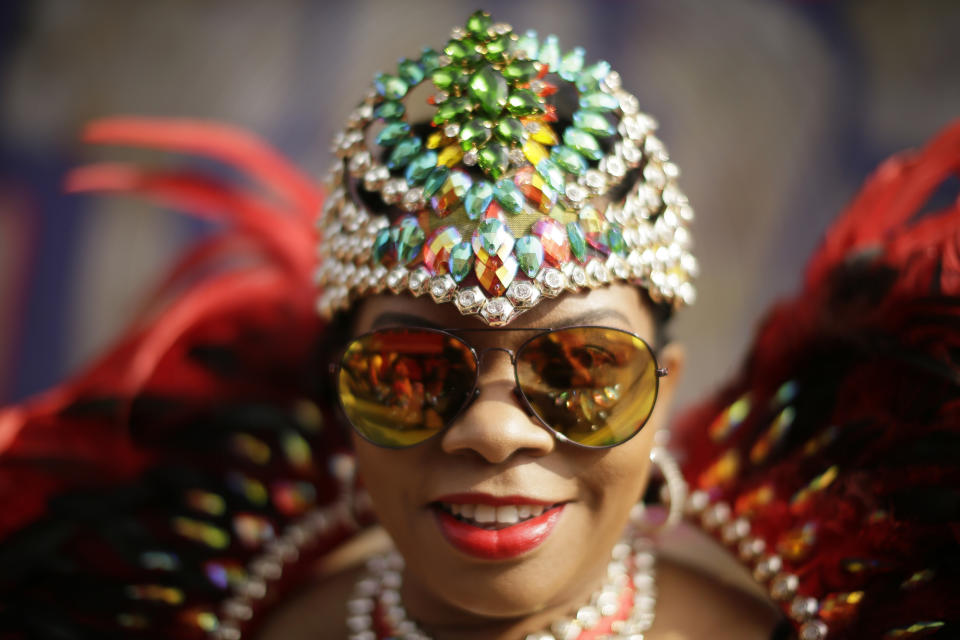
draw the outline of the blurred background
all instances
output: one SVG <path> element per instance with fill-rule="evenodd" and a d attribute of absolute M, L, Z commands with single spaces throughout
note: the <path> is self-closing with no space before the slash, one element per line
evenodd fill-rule
<path fill-rule="evenodd" d="M 390 68 L 398 57 L 417 55 L 424 44 L 440 46 L 480 3 L 456 1 L 168 0 L 161 2 L 45 0 L 17 2 L 0 2 L 0 403 L 18 400 L 58 382 L 102 351 L 123 329 L 150 288 L 186 244 L 208 229 L 195 221 L 130 200 L 63 196 L 59 188 L 64 172 L 92 155 L 74 142 L 81 124 L 93 118 L 118 113 L 209 118 L 234 123 L 257 131 L 318 180 L 328 167 L 328 142 L 379 70 Z M 485 0 L 495 20 L 558 35 L 563 49 L 585 45 L 589 60 L 609 59 L 646 111 L 660 120 L 660 135 L 683 172 L 681 183 L 697 213 L 694 231 L 702 267 L 697 306 L 681 314 L 674 331 L 688 345 L 690 364 L 681 401 L 693 400 L 735 370 L 765 306 L 797 286 L 801 267 L 832 217 L 845 206 L 869 171 L 888 154 L 920 144 L 960 113 L 960 5 L 956 0 L 865 0 L 858 2 L 779 0 L 590 0 Z"/>

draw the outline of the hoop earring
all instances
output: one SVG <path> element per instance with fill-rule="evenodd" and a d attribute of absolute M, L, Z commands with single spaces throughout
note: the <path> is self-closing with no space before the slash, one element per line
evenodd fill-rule
<path fill-rule="evenodd" d="M 650 459 L 665 481 L 661 491 L 661 498 L 668 507 L 668 513 L 666 519 L 654 529 L 658 531 L 676 526 L 682 517 L 688 491 L 688 487 L 675 458 L 664 445 L 657 444 L 650 450 Z M 631 515 L 635 523 L 643 520 L 645 509 L 643 501 L 637 503 Z"/>

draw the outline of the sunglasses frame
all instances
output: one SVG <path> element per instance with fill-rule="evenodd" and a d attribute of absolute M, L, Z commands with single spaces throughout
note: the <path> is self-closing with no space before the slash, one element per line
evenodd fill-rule
<path fill-rule="evenodd" d="M 491 351 L 500 351 L 509 354 L 515 382 L 514 393 L 526 413 L 552 434 L 558 442 L 567 443 L 576 447 L 589 450 L 604 450 L 621 445 L 629 441 L 641 431 L 652 415 L 659 393 L 659 380 L 669 374 L 668 369 L 659 366 L 656 352 L 645 339 L 634 333 L 624 329 L 599 325 L 573 325 L 549 328 L 531 327 L 504 327 L 444 328 L 403 325 L 396 325 L 371 330 L 352 339 L 341 351 L 337 359 L 330 366 L 340 412 L 357 435 L 374 445 L 386 449 L 402 450 L 417 446 L 435 438 L 446 431 L 469 408 L 480 393 L 480 367 L 483 355 Z M 638 340 L 646 347 L 653 361 L 655 376 L 654 396 L 650 412 L 630 436 L 617 443 L 601 446 L 585 445 L 569 438 L 552 427 L 537 412 L 520 387 L 517 356 L 530 342 L 547 334 L 570 329 L 595 329 L 610 330 L 629 335 Z M 351 345 L 371 335 L 398 330 L 423 331 L 445 335 L 455 339 L 470 349 L 475 362 L 475 373 L 473 385 L 466 401 L 444 425 L 433 434 L 421 441 L 406 446 L 393 446 L 375 442 L 360 431 L 347 414 L 339 389 L 339 379 L 345 357 Z M 495 332 L 537 332 L 514 349 L 502 347 L 490 347 L 478 350 L 475 346 L 457 334 L 464 333 L 491 333 Z"/>

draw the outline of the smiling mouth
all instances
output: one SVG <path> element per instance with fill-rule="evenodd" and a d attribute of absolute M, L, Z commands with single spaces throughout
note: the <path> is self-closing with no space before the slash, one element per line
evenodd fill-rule
<path fill-rule="evenodd" d="M 512 504 L 495 506 L 487 504 L 437 502 L 432 504 L 434 508 L 447 514 L 459 521 L 477 528 L 492 531 L 502 530 L 537 518 L 562 505 L 557 503 L 551 505 L 535 504 Z"/>

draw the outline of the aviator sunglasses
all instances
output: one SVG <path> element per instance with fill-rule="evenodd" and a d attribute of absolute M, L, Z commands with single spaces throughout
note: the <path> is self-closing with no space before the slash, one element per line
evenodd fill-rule
<path fill-rule="evenodd" d="M 589 448 L 605 448 L 622 444 L 638 433 L 651 415 L 658 393 L 659 379 L 668 373 L 658 366 L 654 352 L 644 340 L 629 331 L 601 326 L 575 326 L 560 328 L 439 329 L 415 327 L 382 328 L 363 335 L 350 342 L 334 369 L 341 409 L 358 434 L 373 444 L 391 449 L 414 446 L 446 430 L 480 393 L 479 376 L 482 357 L 491 350 L 509 354 L 514 370 L 516 394 L 523 408 L 561 441 Z M 461 334 L 495 331 L 535 332 L 514 350 L 501 347 L 475 349 Z"/>

